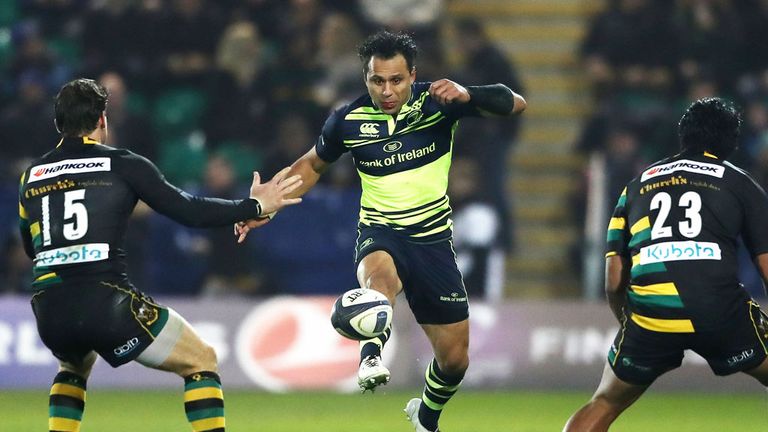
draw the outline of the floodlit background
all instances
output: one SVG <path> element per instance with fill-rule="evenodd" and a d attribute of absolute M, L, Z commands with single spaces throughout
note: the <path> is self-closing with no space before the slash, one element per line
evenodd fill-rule
<path fill-rule="evenodd" d="M 83 76 L 100 80 L 109 90 L 109 145 L 128 148 L 155 161 L 170 181 L 192 193 L 229 198 L 245 197 L 253 169 L 267 178 L 311 148 L 329 111 L 365 92 L 356 46 L 366 35 L 381 28 L 409 31 L 418 42 L 417 80 L 430 81 L 445 77 L 466 85 L 503 82 L 525 96 L 530 107 L 519 118 L 495 120 L 463 119 L 457 133 L 449 192 L 455 218 L 455 247 L 472 302 L 472 359 L 466 387 L 447 408 L 445 430 L 486 430 L 462 424 L 461 398 L 492 408 L 482 397 L 502 401 L 497 424 L 515 430 L 555 430 L 587 397 L 598 381 L 604 358 L 617 326 L 602 299 L 603 246 L 607 220 L 622 186 L 646 165 L 677 149 L 675 127 L 687 104 L 703 96 L 727 96 L 740 106 L 746 118 L 741 148 L 732 159 L 765 186 L 768 181 L 768 0 L 0 0 L 0 414 L 25 395 L 39 404 L 37 424 L 45 425 L 45 392 L 55 372 L 55 362 L 39 342 L 28 303 L 31 266 L 20 245 L 16 228 L 18 177 L 29 161 L 57 145 L 51 98 L 66 81 Z M 127 241 L 130 277 L 137 287 L 181 311 L 218 350 L 225 386 L 233 389 L 233 405 L 257 396 L 259 406 L 277 402 L 262 392 L 332 391 L 343 405 L 359 403 L 342 394 L 353 389 L 357 346 L 336 336 L 326 319 L 332 298 L 356 285 L 352 260 L 360 185 L 348 155 L 335 163 L 301 205 L 282 212 L 266 227 L 251 233 L 245 246 L 236 246 L 230 228 L 201 230 L 183 227 L 139 204 L 131 220 Z M 727 392 L 724 398 L 703 401 L 691 394 L 666 396 L 681 407 L 679 430 L 764 430 L 735 423 L 706 427 L 739 418 L 768 420 L 768 404 L 759 386 L 743 377 L 713 378 L 702 359 L 689 354 L 685 368 L 662 378 L 655 392 Z M 395 335 L 384 359 L 393 366 L 393 381 L 378 403 L 398 406 L 419 392 L 430 349 L 403 303 L 397 311 Z M 155 388 L 172 401 L 180 386 L 175 377 L 133 366 L 113 370 L 99 363 L 88 386 L 112 390 Z M 556 399 L 561 391 L 575 391 L 547 421 L 522 423 L 525 395 Z M 700 417 L 700 412 L 727 412 L 719 405 L 733 393 L 747 394 L 745 415 Z M 408 430 L 399 417 L 392 427 L 356 429 L 339 419 L 329 427 L 311 422 L 301 430 Z M 747 256 L 742 257 L 742 280 L 757 299 L 766 296 Z M 623 423 L 654 430 L 670 428 L 652 415 Z M 89 431 L 89 416 L 110 418 L 93 394 L 82 428 Z M 133 390 L 114 394 L 116 404 L 130 404 L 142 394 Z M 172 424 L 183 425 L 182 410 L 171 402 Z M 0 430 L 34 430 L 28 425 L 0 422 Z M 251 412 L 233 410 L 236 424 L 247 425 Z M 283 425 L 261 430 L 291 430 L 290 412 Z M 379 412 L 372 398 L 361 415 Z"/>

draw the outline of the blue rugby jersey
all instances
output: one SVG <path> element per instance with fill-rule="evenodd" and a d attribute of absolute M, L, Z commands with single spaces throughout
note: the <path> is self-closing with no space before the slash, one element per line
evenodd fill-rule
<path fill-rule="evenodd" d="M 446 193 L 452 154 L 454 133 L 461 117 L 482 115 L 472 104 L 440 104 L 427 93 L 431 83 L 413 83 L 410 99 L 401 109 L 396 118 L 383 112 L 373 104 L 370 96 L 365 95 L 337 110 L 327 119 L 316 145 L 317 154 L 327 162 L 333 162 L 346 152 L 351 152 L 362 183 L 360 222 L 365 225 L 383 225 L 408 236 L 412 241 L 431 242 L 450 238 L 452 225 L 450 203 Z"/>

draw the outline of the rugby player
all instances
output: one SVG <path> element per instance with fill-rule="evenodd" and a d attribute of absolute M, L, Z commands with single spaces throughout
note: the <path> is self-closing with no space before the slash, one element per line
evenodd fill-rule
<path fill-rule="evenodd" d="M 194 431 L 225 431 L 222 393 L 215 352 L 174 309 L 159 304 L 133 286 L 126 275 L 126 259 L 123 245 L 128 218 L 139 198 L 160 213 L 186 225 L 198 227 L 224 226 L 246 218 L 253 218 L 301 201 L 285 197 L 302 183 L 298 176 L 288 177 L 288 167 L 263 185 L 255 172 L 249 199 L 227 200 L 192 196 L 169 184 L 151 161 L 127 150 L 104 146 L 108 135 L 106 108 L 108 96 L 104 87 L 89 79 L 76 79 L 63 86 L 55 100 L 55 125 L 63 137 L 55 148 L 34 162 L 22 173 L 19 195 L 20 230 L 26 252 L 34 262 L 32 305 L 41 339 L 60 362 L 59 370 L 53 381 L 49 402 L 49 431 L 78 431 L 84 410 L 86 382 L 98 354 L 114 368 L 133 360 L 146 366 L 179 374 L 185 381 L 185 411 Z"/>
<path fill-rule="evenodd" d="M 466 87 L 444 78 L 434 82 L 416 82 L 416 45 L 410 36 L 382 31 L 369 37 L 358 49 L 368 93 L 332 113 L 327 120 L 315 145 L 292 165 L 290 174 L 300 174 L 304 182 L 292 196 L 301 196 L 316 184 L 320 175 L 345 152 L 351 152 L 362 183 L 362 192 L 355 260 L 359 285 L 384 293 L 392 305 L 402 290 L 414 315 L 432 344 L 435 358 L 428 364 L 423 395 L 408 402 L 405 412 L 417 431 L 436 431 L 442 408 L 459 388 L 468 365 L 469 321 L 467 294 L 453 252 L 451 210 L 446 192 L 452 153 L 453 135 L 459 119 L 465 116 L 499 115 L 508 116 L 522 112 L 526 106 L 525 99 L 502 84 Z M 392 331 L 388 329 L 378 338 L 361 342 L 358 381 L 363 391 L 388 382 L 391 375 L 381 360 L 381 351 Z M 250 225 L 241 223 L 237 228 L 242 242 Z"/>
<path fill-rule="evenodd" d="M 742 238 L 764 280 L 768 280 L 768 198 L 764 190 L 744 171 L 725 161 L 737 146 L 742 118 L 730 104 L 720 98 L 706 98 L 693 102 L 679 121 L 680 153 L 653 164 L 626 186 L 619 199 L 608 227 L 605 288 L 610 307 L 621 327 L 609 351 L 601 382 L 592 399 L 569 419 L 564 431 L 606 431 L 615 419 L 642 395 L 657 377 L 680 366 L 687 348 L 703 356 L 716 376 L 744 372 L 768 387 L 768 319 L 737 279 L 737 239 Z"/>

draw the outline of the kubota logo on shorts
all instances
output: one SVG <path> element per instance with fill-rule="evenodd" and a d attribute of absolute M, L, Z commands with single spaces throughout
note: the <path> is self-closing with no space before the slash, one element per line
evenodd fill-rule
<path fill-rule="evenodd" d="M 379 125 L 375 123 L 364 123 L 360 125 L 359 131 L 361 137 L 379 137 Z"/>
<path fill-rule="evenodd" d="M 329 316 L 335 299 L 330 297 L 276 297 L 256 307 L 242 322 L 236 338 L 236 351 L 238 362 L 244 373 L 255 383 L 271 391 L 285 391 L 297 389 L 330 389 L 351 391 L 357 389 L 357 372 L 359 360 L 358 342 L 342 338 L 331 326 Z M 395 350 L 391 338 L 385 350 L 385 361 Z"/>

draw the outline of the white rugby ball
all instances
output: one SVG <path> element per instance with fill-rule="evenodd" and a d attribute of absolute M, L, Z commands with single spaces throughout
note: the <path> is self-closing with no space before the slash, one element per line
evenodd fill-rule
<path fill-rule="evenodd" d="M 335 301 L 331 313 L 331 323 L 338 333 L 345 337 L 355 340 L 363 340 L 375 338 L 383 333 L 391 324 L 393 310 L 385 295 L 377 291 L 364 288 L 357 288 L 344 293 Z"/>

